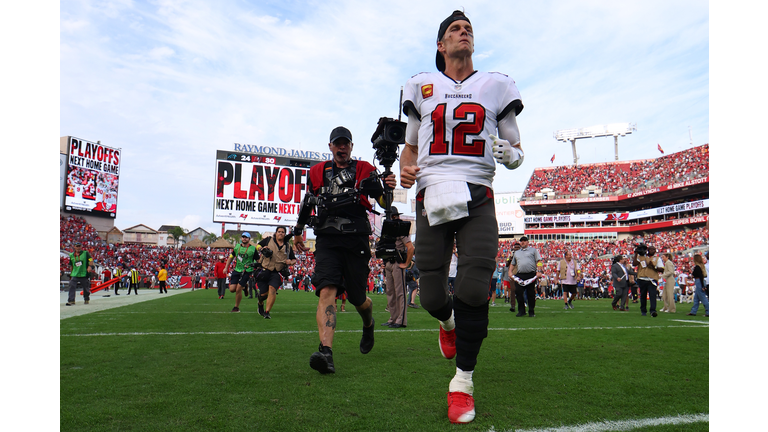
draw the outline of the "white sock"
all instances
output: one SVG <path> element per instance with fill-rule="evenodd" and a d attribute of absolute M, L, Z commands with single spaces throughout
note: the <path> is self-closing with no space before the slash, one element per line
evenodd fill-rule
<path fill-rule="evenodd" d="M 449 319 L 445 321 L 439 321 L 440 324 L 444 331 L 450 331 L 454 329 L 455 325 L 454 314 L 452 310 L 452 313 Z"/>
<path fill-rule="evenodd" d="M 473 387 L 472 376 L 474 371 L 469 371 L 467 372 L 463 371 L 457 367 L 456 374 L 449 384 L 449 392 L 462 392 L 473 396 L 474 385 Z"/>

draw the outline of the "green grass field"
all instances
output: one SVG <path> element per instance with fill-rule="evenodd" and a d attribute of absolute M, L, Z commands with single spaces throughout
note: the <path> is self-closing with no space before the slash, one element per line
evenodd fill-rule
<path fill-rule="evenodd" d="M 490 309 L 490 331 L 482 347 L 474 377 L 477 418 L 469 425 L 451 425 L 447 419 L 446 391 L 455 371 L 455 362 L 441 357 L 437 342 L 437 322 L 422 309 L 408 309 L 408 328 L 395 329 L 379 326 L 389 318 L 385 296 L 372 294 L 377 342 L 372 352 L 363 356 L 359 351 L 362 322 L 350 304 L 339 316 L 333 350 L 337 374 L 321 375 L 309 367 L 309 356 L 317 349 L 316 298 L 312 293 L 280 291 L 270 321 L 258 316 L 256 299 L 243 299 L 240 314 L 230 313 L 235 296 L 219 300 L 214 289 L 197 291 L 65 319 L 60 321 L 60 426 L 62 431 L 246 431 L 434 431 L 455 430 L 480 431 L 531 430 L 607 422 L 622 422 L 709 413 L 709 325 L 701 309 L 698 317 L 686 316 L 691 304 L 678 305 L 676 314 L 642 317 L 637 303 L 626 313 L 612 311 L 609 300 L 576 301 L 574 310 L 564 311 L 560 300 L 537 301 L 536 318 L 516 318 L 501 301 Z M 654 427 L 642 422 L 636 431 L 702 431 L 710 429 L 705 420 Z"/>

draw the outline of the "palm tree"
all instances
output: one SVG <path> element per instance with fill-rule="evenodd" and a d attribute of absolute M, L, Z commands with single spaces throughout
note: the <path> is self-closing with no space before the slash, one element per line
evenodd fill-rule
<path fill-rule="evenodd" d="M 169 235 L 174 238 L 176 246 L 180 247 L 181 243 L 180 243 L 183 238 L 187 236 L 188 232 L 189 231 L 179 226 L 176 226 L 167 231 Z"/>
<path fill-rule="evenodd" d="M 210 233 L 206 235 L 205 235 L 202 240 L 207 244 L 209 245 L 217 240 L 218 240 L 219 237 L 214 233 Z"/>
<path fill-rule="evenodd" d="M 234 238 L 230 233 L 225 233 L 223 237 L 223 238 L 231 244 L 233 244 L 233 245 L 237 243 L 238 239 Z"/>

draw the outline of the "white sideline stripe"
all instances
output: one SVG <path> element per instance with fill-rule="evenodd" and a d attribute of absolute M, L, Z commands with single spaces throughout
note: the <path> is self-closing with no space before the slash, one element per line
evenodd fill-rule
<path fill-rule="evenodd" d="M 693 323 L 709 326 L 709 321 L 688 320 L 678 319 L 672 319 L 674 320 L 669 320 L 671 321 L 689 323 Z"/>
<path fill-rule="evenodd" d="M 709 422 L 709 415 L 704 413 L 692 415 L 682 415 L 665 417 L 630 420 L 597 422 L 573 426 L 566 426 L 553 428 L 535 429 L 509 429 L 502 431 L 497 431 L 492 427 L 488 432 L 593 432 L 626 431 L 652 426 L 663 425 L 674 425 L 704 422 Z"/>
<path fill-rule="evenodd" d="M 271 335 L 294 334 L 317 334 L 317 330 L 307 330 L 305 331 L 251 331 L 229 332 L 136 332 L 112 333 L 61 334 L 61 337 L 82 337 L 105 336 L 136 336 L 173 335 Z M 696 325 L 691 326 L 681 325 L 674 325 L 672 326 L 630 326 L 608 327 L 573 327 L 543 328 L 490 328 L 487 330 L 500 331 L 518 331 L 541 330 L 600 330 L 623 329 L 642 329 L 665 328 L 702 328 L 702 326 Z M 397 329 L 399 330 L 390 329 L 388 330 L 376 330 L 376 333 L 431 332 L 437 332 L 437 329 L 413 329 L 409 330 Z M 336 330 L 336 333 L 359 333 L 361 330 Z"/>

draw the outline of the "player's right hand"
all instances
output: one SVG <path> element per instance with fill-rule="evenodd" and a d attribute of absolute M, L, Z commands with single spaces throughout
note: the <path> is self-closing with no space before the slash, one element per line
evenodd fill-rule
<path fill-rule="evenodd" d="M 294 237 L 294 245 L 298 251 L 303 252 L 305 252 L 304 253 L 309 251 L 309 249 L 305 246 L 301 237 Z"/>
<path fill-rule="evenodd" d="M 408 189 L 412 187 L 415 183 L 417 174 L 420 170 L 420 168 L 416 166 L 405 166 L 401 168 L 400 179 L 400 183 L 403 188 Z"/>

